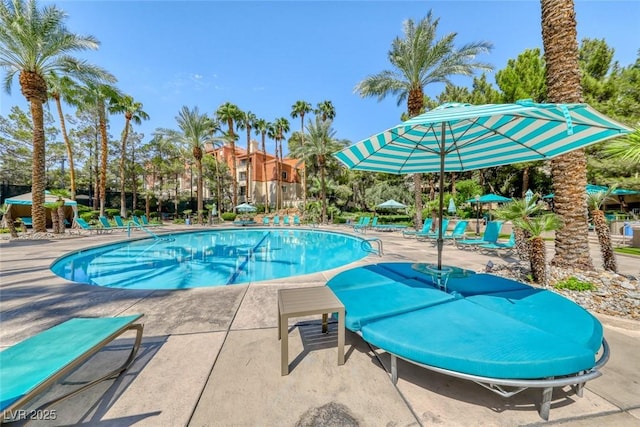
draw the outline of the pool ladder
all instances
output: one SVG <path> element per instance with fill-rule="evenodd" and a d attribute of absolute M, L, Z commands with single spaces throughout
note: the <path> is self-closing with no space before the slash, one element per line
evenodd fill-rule
<path fill-rule="evenodd" d="M 361 243 L 361 245 L 362 249 L 368 252 L 376 253 L 378 256 L 382 257 L 384 253 L 383 250 L 383 244 L 381 239 L 377 238 L 367 238 L 369 239 L 364 239 Z M 376 248 L 373 247 L 372 243 L 376 242 Z"/>

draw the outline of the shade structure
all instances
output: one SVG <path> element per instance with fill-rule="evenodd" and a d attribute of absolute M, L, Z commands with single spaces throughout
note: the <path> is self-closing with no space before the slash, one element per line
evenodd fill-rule
<path fill-rule="evenodd" d="M 258 209 L 256 207 L 252 205 L 247 203 L 243 203 L 243 204 L 238 205 L 234 208 L 239 212 L 254 212 Z"/>
<path fill-rule="evenodd" d="M 32 198 L 32 194 L 31 192 L 5 199 L 4 203 L 6 204 L 12 218 L 28 217 L 32 216 L 31 209 L 33 203 Z M 61 198 L 64 202 L 65 219 L 72 223 L 74 217 L 77 217 L 77 202 L 73 200 L 57 196 L 45 191 L 45 204 L 51 203 L 55 203 Z M 47 210 L 46 223 L 51 224 L 51 216 L 49 210 Z"/>
<path fill-rule="evenodd" d="M 510 198 L 505 197 L 492 193 L 481 195 L 479 199 L 473 198 L 467 200 L 467 202 L 484 204 L 487 203 L 504 203 L 514 201 Z"/>
<path fill-rule="evenodd" d="M 403 204 L 392 199 L 390 199 L 376 206 L 379 208 L 394 209 L 403 209 L 407 207 L 407 206 Z"/>
<path fill-rule="evenodd" d="M 632 132 L 630 128 L 603 115 L 586 104 L 537 104 L 527 99 L 511 104 L 470 105 L 466 104 L 444 104 L 437 108 L 354 144 L 333 155 L 349 169 L 400 174 L 425 173 L 435 172 L 440 173 L 440 189 L 444 186 L 443 173 L 450 171 L 464 171 L 522 162 L 548 159 L 589 145 Z M 438 266 L 440 269 L 443 242 L 441 229 L 438 238 Z M 440 216 L 443 210 L 443 192 L 440 190 Z"/>
<path fill-rule="evenodd" d="M 636 195 L 640 194 L 640 191 L 626 189 L 616 188 L 611 191 L 610 195 L 615 196 Z M 605 186 L 596 185 L 592 184 L 586 184 L 586 191 L 588 194 L 602 192 L 606 192 L 610 189 Z M 544 199 L 553 199 L 555 194 L 551 193 L 542 197 Z"/>

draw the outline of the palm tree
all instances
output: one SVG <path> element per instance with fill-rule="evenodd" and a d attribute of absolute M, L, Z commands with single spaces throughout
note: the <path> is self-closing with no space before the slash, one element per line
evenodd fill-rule
<path fill-rule="evenodd" d="M 242 113 L 242 118 L 238 122 L 238 129 L 246 129 L 247 135 L 247 152 L 246 175 L 246 202 L 250 202 L 250 193 L 251 184 L 250 180 L 251 172 L 251 145 L 250 140 L 251 130 L 255 124 L 257 118 L 255 114 L 249 111 Z"/>
<path fill-rule="evenodd" d="M 242 112 L 236 105 L 226 102 L 220 106 L 216 112 L 217 118 L 223 122 L 226 122 L 228 127 L 228 141 L 230 145 L 232 161 L 231 173 L 233 177 L 233 204 L 235 207 L 238 203 L 238 193 L 237 170 L 237 164 L 235 148 L 235 141 L 237 137 L 234 132 L 234 121 L 237 122 L 242 119 Z"/>
<path fill-rule="evenodd" d="M 617 139 L 613 142 L 606 145 L 605 152 L 610 158 L 634 162 L 640 165 L 640 128 L 636 128 L 634 132 Z"/>
<path fill-rule="evenodd" d="M 613 272 L 617 272 L 617 263 L 610 235 L 610 229 L 607 223 L 605 215 L 601 208 L 604 202 L 610 197 L 611 193 L 615 188 L 615 186 L 601 192 L 587 193 L 587 204 L 599 242 L 603 263 L 605 269 Z"/>
<path fill-rule="evenodd" d="M 317 104 L 317 108 L 314 110 L 315 114 L 321 116 L 322 121 L 333 120 L 336 114 L 333 104 L 330 100 L 325 100 Z"/>
<path fill-rule="evenodd" d="M 310 123 L 307 127 L 309 135 L 308 143 L 304 145 L 300 144 L 295 146 L 290 153 L 293 158 L 306 158 L 318 166 L 320 177 L 322 210 L 321 215 L 322 223 L 326 222 L 327 205 L 326 200 L 327 188 L 326 181 L 326 177 L 328 162 L 332 159 L 331 154 L 343 148 L 345 144 L 341 144 L 335 137 L 335 131 L 330 120 L 323 121 L 321 118 L 316 116 L 315 123 Z"/>
<path fill-rule="evenodd" d="M 409 118 L 419 115 L 424 105 L 424 87 L 433 83 L 452 84 L 450 77 L 456 75 L 470 76 L 477 70 L 490 71 L 493 66 L 475 61 L 476 55 L 491 51 L 492 45 L 486 42 L 477 42 L 466 44 L 457 49 L 453 45 L 457 33 L 450 33 L 436 41 L 436 33 L 440 18 L 434 19 L 430 10 L 428 15 L 416 24 L 410 18 L 403 23 L 404 38 L 395 38 L 387 57 L 394 69 L 369 76 L 357 84 L 354 91 L 364 97 L 377 97 L 379 101 L 390 95 L 397 96 L 398 106 L 406 99 Z M 422 221 L 422 185 L 421 174 L 414 174 L 415 205 L 416 211 L 415 225 L 419 228 Z"/>
<path fill-rule="evenodd" d="M 197 106 L 190 110 L 187 106 L 183 106 L 176 119 L 180 131 L 169 129 L 159 129 L 158 133 L 166 137 L 170 141 L 183 144 L 185 146 L 190 147 L 196 166 L 198 172 L 197 183 L 197 207 L 198 215 L 197 219 L 198 223 L 202 224 L 203 198 L 202 162 L 203 154 L 203 146 L 212 139 L 213 121 L 205 114 L 200 114 Z"/>
<path fill-rule="evenodd" d="M 47 85 L 46 76 L 50 73 L 72 74 L 81 75 L 92 70 L 85 62 L 68 55 L 73 52 L 90 49 L 95 50 L 100 45 L 93 36 L 80 36 L 70 32 L 64 24 L 66 16 L 64 12 L 53 5 L 39 9 L 35 0 L 13 0 L 0 2 L 0 66 L 7 71 L 4 81 L 5 90 L 9 93 L 13 79 L 18 74 L 22 93 L 29 102 L 33 124 L 32 207 L 33 228 L 35 232 L 46 232 L 45 188 L 46 184 L 45 173 L 45 144 L 43 103 L 47 100 Z"/>
<path fill-rule="evenodd" d="M 521 228 L 530 235 L 529 242 L 530 251 L 529 256 L 531 272 L 535 282 L 543 285 L 547 285 L 546 276 L 546 249 L 545 242 L 542 236 L 544 232 L 557 230 L 561 227 L 561 222 L 555 214 L 547 214 L 526 219 L 522 218 L 518 218 L 514 220 L 514 226 Z"/>
<path fill-rule="evenodd" d="M 531 217 L 540 213 L 543 208 L 537 202 L 535 195 L 529 202 L 525 198 L 519 199 L 513 199 L 513 201 L 505 204 L 492 212 L 494 217 L 506 221 L 511 221 L 514 227 L 514 232 L 516 243 L 516 250 L 520 259 L 525 260 L 529 259 L 530 249 L 530 236 L 526 230 L 518 225 L 523 221 L 528 221 Z"/>
<path fill-rule="evenodd" d="M 143 109 L 143 104 L 134 100 L 129 94 L 112 100 L 109 107 L 109 112 L 117 114 L 123 113 L 126 121 L 122 132 L 121 145 L 121 155 L 119 168 L 120 170 L 120 192 L 121 216 L 126 218 L 127 214 L 126 203 L 125 185 L 126 181 L 125 170 L 126 152 L 127 142 L 129 131 L 129 127 L 132 122 L 139 125 L 145 120 L 149 120 L 149 116 Z"/>
<path fill-rule="evenodd" d="M 254 125 L 256 135 L 261 134 L 261 140 L 262 158 L 264 186 L 265 202 L 265 213 L 269 213 L 269 194 L 267 174 L 267 169 L 266 160 L 267 156 L 266 151 L 266 143 L 265 141 L 267 133 L 271 127 L 271 123 L 263 119 L 258 119 Z"/>
<path fill-rule="evenodd" d="M 305 115 L 313 111 L 311 104 L 303 100 L 299 100 L 292 106 L 291 117 L 295 119 L 299 116 L 301 120 L 301 145 L 304 145 L 304 121 Z M 303 210 L 306 206 L 307 196 L 307 188 L 306 178 L 307 180 L 306 167 L 307 166 L 305 163 L 303 171 L 302 183 L 303 191 Z M 302 161 L 306 160 L 304 157 Z"/>
<path fill-rule="evenodd" d="M 583 268 L 592 271 L 593 265 L 589 250 L 587 211 L 585 188 L 587 183 L 586 172 L 586 156 L 583 148 L 554 158 L 550 163 L 553 182 L 555 212 L 561 217 L 564 226 L 556 232 L 555 245 L 555 254 L 551 264 L 561 267 Z M 556 103 L 582 103 L 581 76 L 579 61 L 576 22 L 573 0 L 541 0 L 542 35 L 546 67 L 547 102 Z"/>
<path fill-rule="evenodd" d="M 290 124 L 286 118 L 282 117 L 275 119 L 269 131 L 269 136 L 276 141 L 276 168 L 277 178 L 276 201 L 276 209 L 281 209 L 283 204 L 282 183 L 282 173 L 283 155 L 282 142 L 285 133 L 289 132 L 290 128 Z"/>

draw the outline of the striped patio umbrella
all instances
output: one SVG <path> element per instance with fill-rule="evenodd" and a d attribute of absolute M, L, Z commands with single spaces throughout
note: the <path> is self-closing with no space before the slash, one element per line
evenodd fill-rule
<path fill-rule="evenodd" d="M 472 170 L 522 162 L 548 159 L 611 138 L 633 132 L 629 128 L 603 115 L 586 104 L 538 104 L 526 99 L 512 104 L 475 105 L 448 103 L 352 145 L 333 155 L 350 169 L 400 174 L 440 172 L 440 188 L 444 188 L 443 172 Z M 438 238 L 438 269 L 441 265 L 443 240 L 440 231 Z M 440 215 L 443 210 L 443 191 L 440 195 Z"/>

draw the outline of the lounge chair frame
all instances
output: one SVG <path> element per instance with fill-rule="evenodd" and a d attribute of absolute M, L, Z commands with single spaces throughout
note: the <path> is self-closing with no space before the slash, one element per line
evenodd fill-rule
<path fill-rule="evenodd" d="M 1 422 L 7 422 L 12 420 L 4 418 L 12 414 L 17 414 L 17 410 L 38 396 L 48 388 L 66 376 L 110 343 L 121 335 L 131 330 L 136 331 L 136 335 L 134 343 L 130 352 L 123 364 L 99 378 L 92 381 L 68 393 L 46 402 L 35 410 L 41 410 L 80 393 L 85 390 L 101 382 L 118 376 L 130 366 L 134 360 L 141 344 L 144 326 L 142 323 L 133 323 L 140 319 L 141 315 L 138 318 L 116 330 L 68 364 L 61 368 L 37 386 L 8 406 L 4 410 Z"/>
<path fill-rule="evenodd" d="M 398 376 L 397 359 L 399 358 L 420 367 L 446 375 L 472 381 L 504 398 L 510 397 L 530 388 L 543 388 L 539 416 L 548 422 L 553 388 L 571 385 L 580 398 L 583 394 L 583 390 L 585 382 L 598 378 L 603 374 L 598 370 L 603 367 L 609 359 L 610 351 L 607 341 L 603 337 L 602 348 L 602 354 L 592 369 L 579 372 L 574 375 L 539 379 L 509 379 L 485 377 L 458 372 L 423 364 L 394 354 L 382 349 L 391 356 L 391 377 L 393 384 L 397 384 Z M 512 387 L 516 389 L 508 390 L 503 387 Z M 363 335 L 358 331 L 359 336 Z"/>

